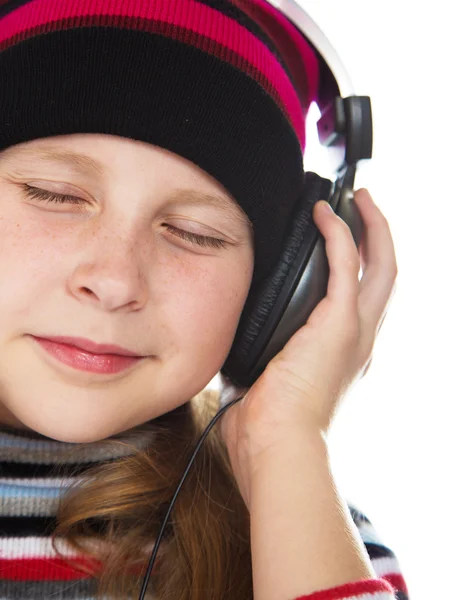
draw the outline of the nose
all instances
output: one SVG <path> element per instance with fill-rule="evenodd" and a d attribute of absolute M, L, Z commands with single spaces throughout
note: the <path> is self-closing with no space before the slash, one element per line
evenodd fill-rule
<path fill-rule="evenodd" d="M 138 253 L 138 248 L 134 239 L 137 235 L 131 232 L 122 238 L 119 234 L 109 235 L 98 231 L 96 235 L 90 237 L 92 241 L 85 245 L 84 251 L 81 255 L 68 280 L 68 286 L 70 293 L 80 301 L 94 304 L 107 311 L 124 310 L 138 310 L 144 306 L 147 300 L 147 281 Z"/>

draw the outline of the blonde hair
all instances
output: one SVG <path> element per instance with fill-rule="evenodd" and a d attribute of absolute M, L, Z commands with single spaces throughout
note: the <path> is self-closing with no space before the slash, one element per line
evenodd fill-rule
<path fill-rule="evenodd" d="M 98 597 L 121 598 L 138 597 L 152 550 L 171 499 L 200 436 L 219 408 L 219 393 L 213 390 L 204 390 L 187 403 L 135 429 L 138 433 L 150 432 L 151 443 L 144 449 L 134 448 L 130 455 L 91 467 L 77 486 L 72 486 L 61 500 L 57 514 L 57 526 L 52 537 L 53 548 L 68 564 L 76 563 L 59 551 L 57 540 L 63 540 L 77 551 L 101 565 L 100 571 L 82 564 L 77 566 L 96 579 Z M 199 451 L 175 502 L 150 580 L 147 598 L 173 600 L 248 600 L 253 598 L 249 514 L 232 472 L 226 448 L 220 437 L 218 420 L 208 435 Z M 113 439 L 111 444 L 126 444 Z"/>

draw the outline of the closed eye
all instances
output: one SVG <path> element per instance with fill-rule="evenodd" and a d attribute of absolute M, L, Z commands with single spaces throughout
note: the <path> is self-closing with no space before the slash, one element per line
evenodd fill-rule
<path fill-rule="evenodd" d="M 88 204 L 86 200 L 70 195 L 59 194 L 24 184 L 22 187 L 25 193 L 29 198 L 37 200 L 41 202 L 54 203 L 64 203 L 80 205 Z M 209 236 L 205 236 L 182 230 L 164 222 L 165 227 L 174 235 L 203 247 L 226 248 L 227 242 L 223 240 Z"/>

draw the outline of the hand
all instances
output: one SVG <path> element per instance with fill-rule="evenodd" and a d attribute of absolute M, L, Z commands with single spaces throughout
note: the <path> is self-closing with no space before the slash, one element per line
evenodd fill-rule
<path fill-rule="evenodd" d="M 397 266 L 393 243 L 388 223 L 366 189 L 362 188 L 355 192 L 354 199 L 360 211 L 364 224 L 364 231 L 358 252 L 350 230 L 346 223 L 333 212 L 327 213 L 323 210 L 324 202 L 318 202 L 313 209 L 313 219 L 325 239 L 330 272 L 327 294 L 314 309 L 306 324 L 295 333 L 282 350 L 272 359 L 263 373 L 249 390 L 238 390 L 223 376 L 222 403 L 228 401 L 241 391 L 245 392 L 244 398 L 232 406 L 221 418 L 220 428 L 237 478 L 247 478 L 245 459 L 249 465 L 266 449 L 276 447 L 290 435 L 326 434 L 342 398 L 351 386 L 367 372 L 372 359 L 373 346 L 396 288 Z M 359 282 L 360 266 L 363 274 Z"/>

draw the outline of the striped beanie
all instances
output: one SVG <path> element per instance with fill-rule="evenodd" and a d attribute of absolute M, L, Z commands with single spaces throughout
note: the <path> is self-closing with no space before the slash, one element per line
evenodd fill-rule
<path fill-rule="evenodd" d="M 263 280 L 277 262 L 292 213 L 303 187 L 303 151 L 305 147 L 305 118 L 311 102 L 316 99 L 319 80 L 318 59 L 310 44 L 281 13 L 264 0 L 0 0 L 0 151 L 9 146 L 38 138 L 75 133 L 105 133 L 139 140 L 165 148 L 193 162 L 220 182 L 246 213 L 253 225 L 255 261 L 252 285 Z"/>

